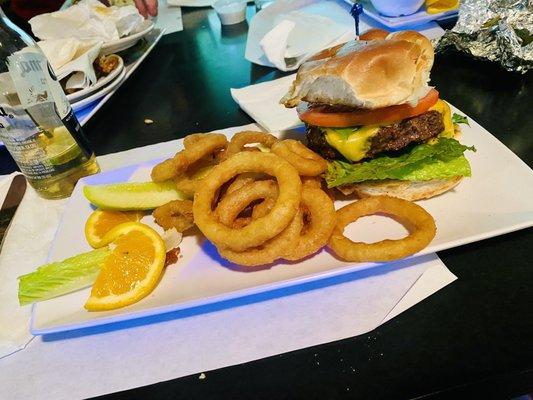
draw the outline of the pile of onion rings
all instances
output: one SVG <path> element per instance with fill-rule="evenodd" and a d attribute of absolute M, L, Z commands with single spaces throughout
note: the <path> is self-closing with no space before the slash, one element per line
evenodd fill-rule
<path fill-rule="evenodd" d="M 215 133 L 189 135 L 184 140 L 184 150 L 154 167 L 151 178 L 155 181 L 174 180 L 178 189 L 191 200 L 174 201 L 156 209 L 153 214 L 156 222 L 165 229 L 175 228 L 181 233 L 196 225 L 205 237 L 213 243 L 222 257 L 236 264 L 250 266 L 271 264 L 279 260 L 298 261 L 317 253 L 326 246 L 338 257 L 347 261 L 363 262 L 370 261 L 390 261 L 414 254 L 429 244 L 435 235 L 436 229 L 433 218 L 418 205 L 404 200 L 385 196 L 371 197 L 354 202 L 336 211 L 334 205 L 335 196 L 332 191 L 325 189 L 322 175 L 327 168 L 327 161 L 295 139 L 280 140 L 268 133 L 245 131 L 234 135 L 229 142 L 224 135 Z M 398 240 L 386 240 L 371 244 L 354 242 L 343 235 L 344 228 L 359 217 L 383 212 L 402 223 L 410 232 L 406 238 Z"/>
<path fill-rule="evenodd" d="M 295 168 L 286 161 L 273 154 L 257 152 L 240 152 L 214 167 L 203 180 L 201 187 L 195 194 L 193 205 L 194 221 L 205 236 L 217 246 L 228 248 L 235 251 L 243 251 L 254 246 L 258 246 L 282 232 L 289 225 L 299 208 L 301 196 L 301 181 Z M 265 173 L 276 178 L 278 189 L 278 196 L 275 204 L 267 216 L 252 220 L 250 224 L 240 229 L 234 229 L 223 224 L 215 217 L 212 207 L 217 193 L 224 183 L 241 173 L 258 172 Z"/>

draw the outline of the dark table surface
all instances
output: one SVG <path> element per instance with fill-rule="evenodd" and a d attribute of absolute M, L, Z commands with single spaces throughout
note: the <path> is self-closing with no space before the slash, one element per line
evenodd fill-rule
<path fill-rule="evenodd" d="M 533 244 L 533 229 L 528 229 L 438 253 L 446 265 L 458 277 L 457 281 L 368 334 L 272 357 L 245 364 L 207 372 L 207 379 L 201 380 L 195 375 L 107 396 L 111 399 L 180 398 L 272 399 L 289 398 L 324 399 L 351 398 L 455 398 L 465 394 L 475 398 L 507 398 L 533 391 L 533 270 L 531 259 Z M 193 132 L 204 132 L 253 122 L 231 98 L 229 89 L 281 77 L 281 73 L 270 68 L 253 65 L 243 58 L 248 25 L 244 23 L 222 30 L 216 14 L 210 9 L 183 9 L 184 31 L 165 36 L 141 66 L 86 126 L 85 131 L 98 155 L 175 139 Z M 520 75 L 503 71 L 498 65 L 468 59 L 460 55 L 437 56 L 431 79 L 444 98 L 469 115 L 496 136 L 529 165 L 533 164 L 533 74 Z M 7 169 L 7 156 L 2 154 L 2 169 Z M 154 119 L 154 125 L 144 125 L 144 118 Z M 248 21 L 255 12 L 249 6 Z"/>

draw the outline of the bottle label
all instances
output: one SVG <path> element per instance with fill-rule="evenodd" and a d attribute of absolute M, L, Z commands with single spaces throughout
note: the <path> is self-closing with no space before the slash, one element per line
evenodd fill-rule
<path fill-rule="evenodd" d="M 27 109 L 42 105 L 45 110 L 51 105 L 55 105 L 55 110 L 58 116 L 62 119 L 68 114 L 71 109 L 70 105 L 50 65 L 42 52 L 35 48 L 28 47 L 7 57 L 8 58 L 8 69 L 19 97 L 22 106 Z"/>

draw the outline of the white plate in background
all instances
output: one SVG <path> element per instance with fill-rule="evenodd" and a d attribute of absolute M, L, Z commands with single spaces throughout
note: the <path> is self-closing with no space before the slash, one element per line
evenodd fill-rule
<path fill-rule="evenodd" d="M 107 54 L 116 53 L 131 47 L 147 34 L 154 28 L 154 24 L 150 19 L 146 19 L 139 28 L 137 32 L 113 41 L 105 42 L 101 48 L 100 53 L 105 55 Z"/>
<path fill-rule="evenodd" d="M 416 12 L 414 14 L 396 17 L 390 17 L 382 15 L 377 11 L 369 1 L 363 1 L 363 13 L 371 18 L 387 27 L 395 29 L 407 27 L 411 27 L 424 24 L 428 22 L 443 19 L 451 18 L 457 15 L 458 11 L 457 9 L 434 14 L 427 13 L 424 5 Z M 346 0 L 350 4 L 354 4 L 350 0 Z"/>
<path fill-rule="evenodd" d="M 170 6 L 175 7 L 211 7 L 215 0 L 167 0 L 167 4 Z M 248 4 L 249 3 L 253 2 L 253 0 L 246 0 Z"/>
<path fill-rule="evenodd" d="M 119 60 L 117 67 L 109 73 L 109 74 L 98 79 L 96 83 L 87 87 L 83 89 L 70 94 L 67 94 L 67 98 L 71 104 L 77 102 L 86 97 L 87 97 L 96 91 L 105 86 L 111 82 L 121 73 L 124 68 L 124 64 L 123 60 L 119 55 L 115 55 Z"/>
<path fill-rule="evenodd" d="M 364 263 L 352 264 L 337 260 L 325 251 L 299 263 L 289 264 L 278 264 L 272 268 L 255 270 L 230 265 L 219 257 L 213 246 L 194 237 L 186 237 L 180 246 L 182 257 L 177 263 L 167 268 L 160 283 L 150 295 L 137 303 L 124 308 L 105 312 L 88 312 L 82 307 L 91 292 L 89 288 L 34 305 L 31 326 L 32 334 L 42 334 L 69 330 L 121 321 L 183 309 L 303 283 L 366 268 L 372 268 L 375 264 Z M 434 216 L 438 230 L 434 241 L 419 254 L 427 254 L 533 226 L 533 171 L 511 151 L 479 125 L 470 119 L 470 127 L 463 125 L 462 143 L 476 146 L 477 153 L 466 152 L 472 166 L 473 177 L 464 179 L 455 189 L 437 197 L 418 202 Z M 84 185 L 127 181 L 140 167 L 144 167 L 146 180 L 152 163 L 132 166 L 84 178 L 80 181 L 66 207 L 49 255 L 49 261 L 59 260 L 90 250 L 83 233 L 85 221 L 93 209 L 81 192 Z M 354 239 L 371 241 L 399 237 L 404 229 L 389 220 L 379 217 L 366 217 L 346 230 Z"/>
<path fill-rule="evenodd" d="M 122 69 L 118 76 L 106 86 L 102 87 L 102 88 L 91 95 L 80 100 L 76 102 L 71 103 L 72 109 L 76 112 L 88 106 L 92 103 L 96 101 L 105 96 L 119 86 L 122 82 L 126 74 L 126 70 Z"/>

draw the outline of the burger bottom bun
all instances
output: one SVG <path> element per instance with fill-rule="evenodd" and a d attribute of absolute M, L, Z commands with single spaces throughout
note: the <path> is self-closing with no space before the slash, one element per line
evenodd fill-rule
<path fill-rule="evenodd" d="M 417 181 L 410 181 L 390 180 L 375 182 L 367 182 L 345 185 L 336 188 L 345 195 L 355 194 L 360 198 L 383 195 L 391 196 L 401 198 L 409 201 L 413 201 L 430 198 L 441 194 L 450 190 L 460 183 L 463 177 L 460 176 L 443 180 Z"/>

